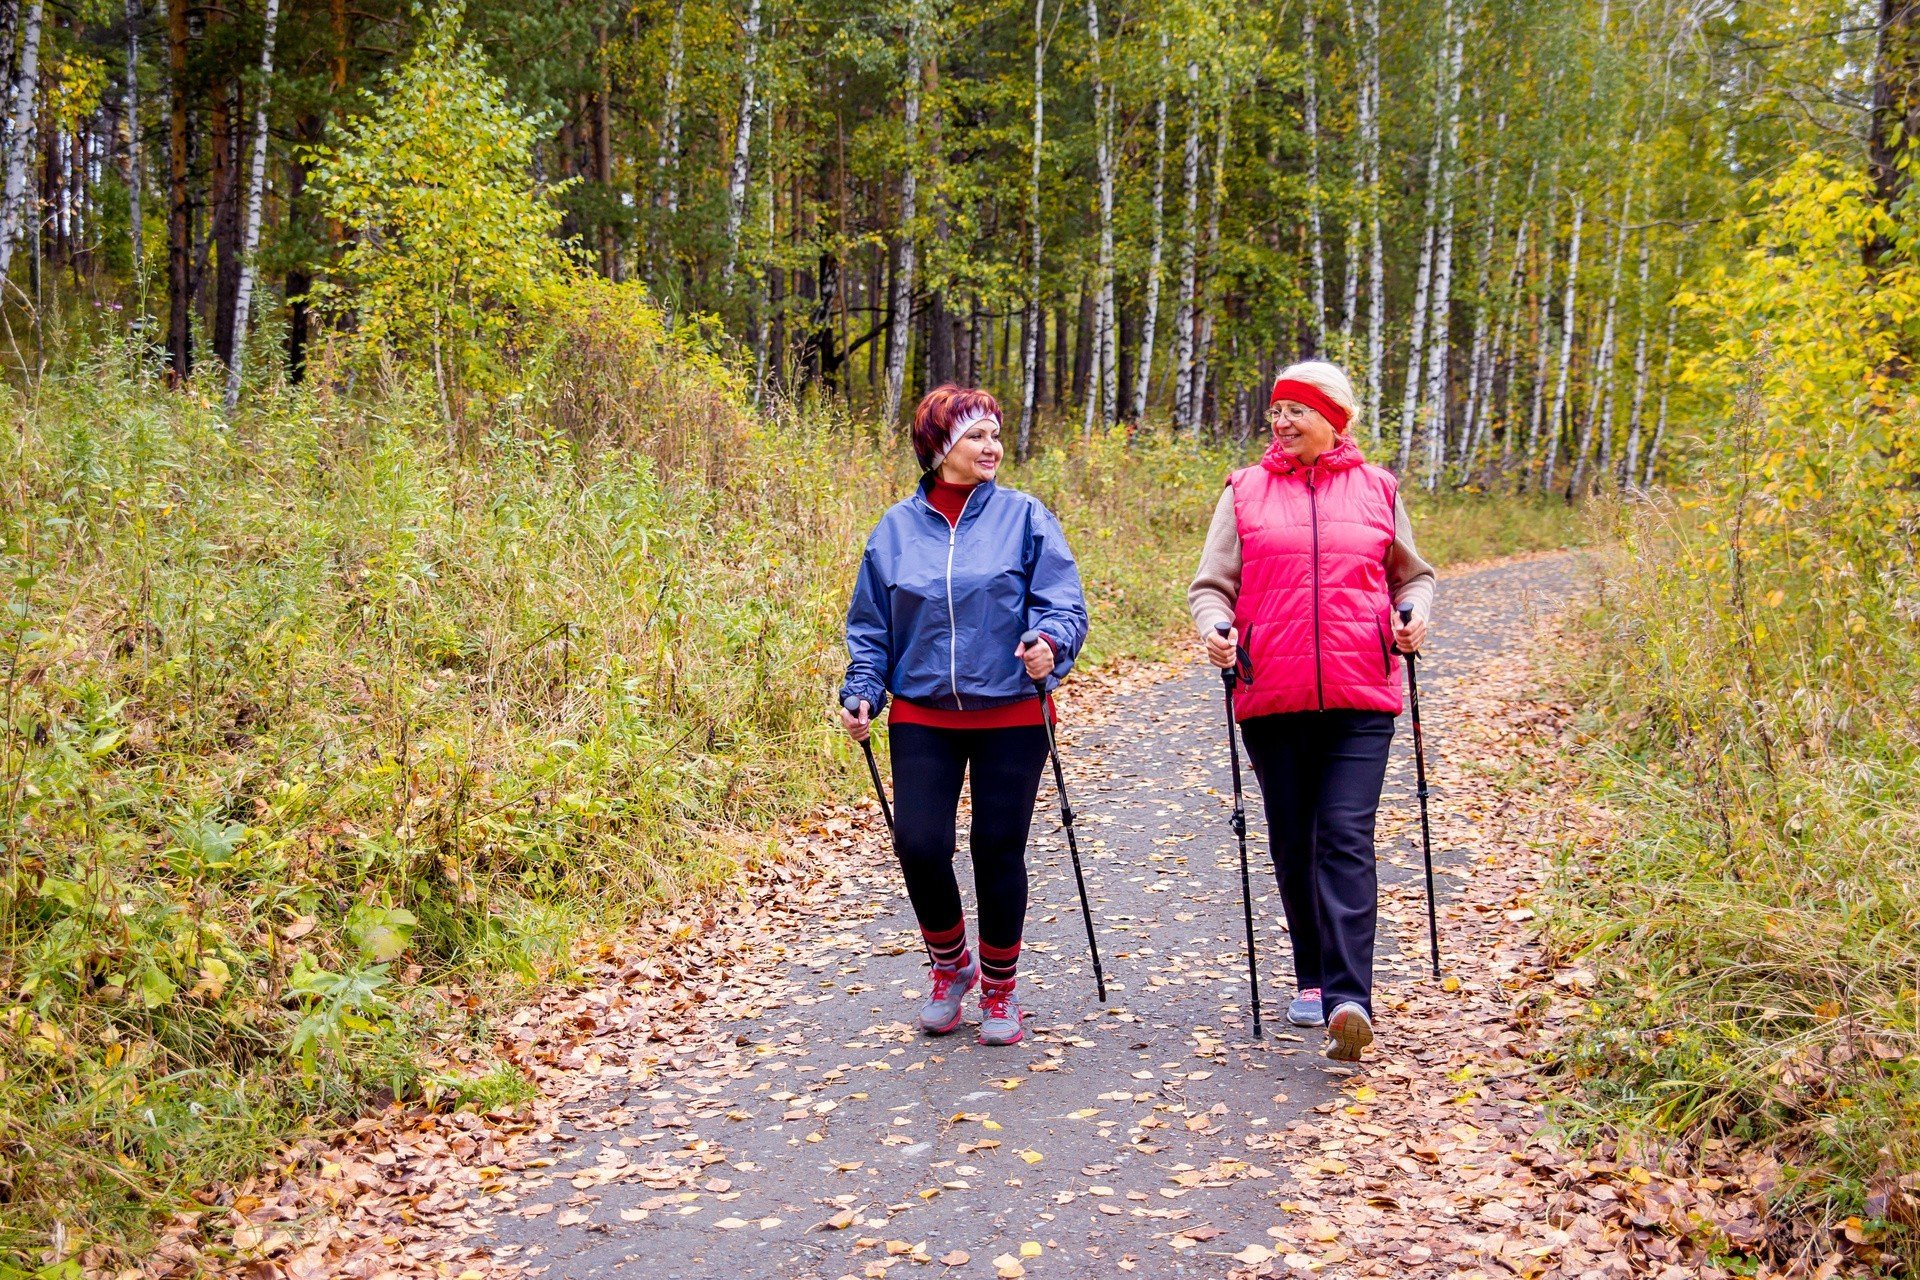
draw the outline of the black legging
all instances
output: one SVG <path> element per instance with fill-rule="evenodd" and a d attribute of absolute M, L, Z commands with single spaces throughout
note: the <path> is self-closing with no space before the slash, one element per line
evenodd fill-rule
<path fill-rule="evenodd" d="M 963 777 L 971 770 L 972 815 L 970 847 L 974 868 L 981 944 L 999 950 L 1017 948 L 1022 936 L 1028 889 L 1025 849 L 1048 744 L 1042 725 L 980 730 L 952 730 L 900 723 L 890 731 L 895 795 L 896 849 L 914 910 L 923 930 L 942 933 L 961 923 L 963 910 L 953 866 L 957 840 L 956 817 Z"/>
<path fill-rule="evenodd" d="M 1385 712 L 1330 710 L 1252 717 L 1241 725 L 1242 736 L 1261 787 L 1273 860 L 1288 924 L 1298 986 L 1321 989 L 1327 1013 L 1346 1001 L 1356 1002 L 1371 1015 L 1372 970 L 1377 922 L 1377 877 L 1374 846 L 1375 822 L 1395 720 Z"/>

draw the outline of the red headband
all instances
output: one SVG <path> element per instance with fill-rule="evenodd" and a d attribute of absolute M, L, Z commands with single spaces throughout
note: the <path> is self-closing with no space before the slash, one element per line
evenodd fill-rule
<path fill-rule="evenodd" d="M 1344 430 L 1350 419 L 1350 413 L 1339 405 L 1320 388 L 1304 381 L 1282 377 L 1275 382 L 1270 399 L 1270 405 L 1282 399 L 1288 399 L 1318 411 L 1338 431 Z"/>

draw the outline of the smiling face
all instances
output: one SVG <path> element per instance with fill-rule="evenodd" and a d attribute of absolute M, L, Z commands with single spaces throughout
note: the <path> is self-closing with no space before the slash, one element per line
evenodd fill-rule
<path fill-rule="evenodd" d="M 1335 428 L 1320 412 L 1295 401 L 1280 399 L 1269 407 L 1267 419 L 1281 447 L 1303 465 L 1311 465 L 1320 455 L 1333 447 L 1337 436 Z"/>
<path fill-rule="evenodd" d="M 967 485 L 994 480 L 1004 453 L 1001 437 L 1001 425 L 997 419 L 989 417 L 973 424 L 955 444 L 940 464 L 939 477 L 949 483 Z"/>

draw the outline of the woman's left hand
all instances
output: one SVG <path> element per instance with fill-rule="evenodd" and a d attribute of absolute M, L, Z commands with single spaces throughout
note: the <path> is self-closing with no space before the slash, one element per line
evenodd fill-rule
<path fill-rule="evenodd" d="M 1022 660 L 1029 678 L 1036 681 L 1046 679 L 1055 669 L 1055 659 L 1052 645 L 1043 638 L 1030 645 L 1016 645 L 1015 656 Z"/>
<path fill-rule="evenodd" d="M 1416 614 L 1410 623 L 1398 624 L 1397 616 L 1393 635 L 1397 648 L 1404 654 L 1415 653 L 1422 647 L 1427 631 L 1427 623 L 1425 618 Z"/>

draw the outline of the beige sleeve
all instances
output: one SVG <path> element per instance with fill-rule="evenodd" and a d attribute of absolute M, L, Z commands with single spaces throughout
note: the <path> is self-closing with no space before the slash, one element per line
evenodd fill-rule
<path fill-rule="evenodd" d="M 1198 631 L 1203 637 L 1219 622 L 1232 622 L 1241 582 L 1242 556 L 1231 487 L 1223 487 L 1210 524 L 1198 567 L 1188 593 L 1190 611 Z"/>
<path fill-rule="evenodd" d="M 1385 568 L 1390 592 L 1397 607 L 1412 605 L 1417 618 L 1430 619 L 1436 584 L 1436 570 L 1418 554 L 1405 504 L 1396 495 L 1395 508 L 1395 537 L 1388 551 Z M 1237 586 L 1239 566 L 1238 546 L 1236 541 L 1234 567 Z"/>

